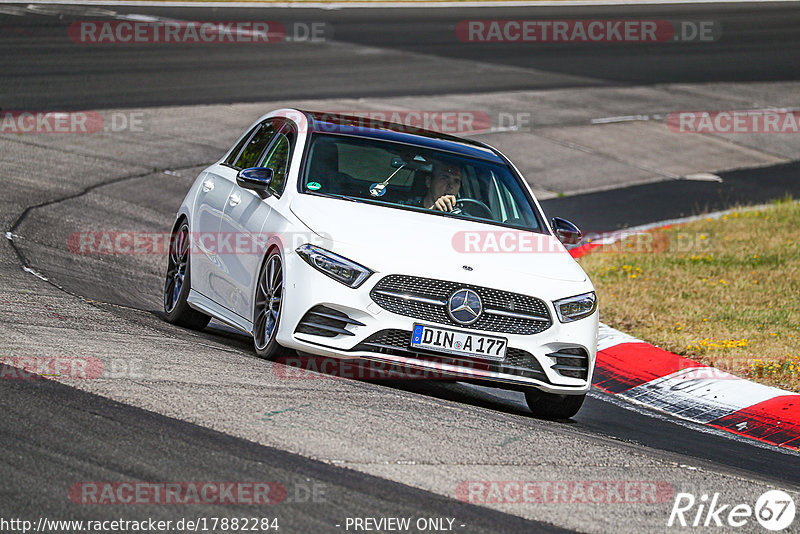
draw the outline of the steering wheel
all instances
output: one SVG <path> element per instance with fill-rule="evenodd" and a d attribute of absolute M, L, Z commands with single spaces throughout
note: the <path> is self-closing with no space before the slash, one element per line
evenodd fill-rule
<path fill-rule="evenodd" d="M 461 198 L 456 201 L 455 207 L 451 212 L 455 214 L 460 214 L 475 215 L 473 216 L 494 220 L 494 215 L 489 207 L 482 201 L 470 198 Z M 479 208 L 477 209 L 467 209 L 468 205 L 471 208 Z M 475 212 L 483 212 L 481 214 Z"/>

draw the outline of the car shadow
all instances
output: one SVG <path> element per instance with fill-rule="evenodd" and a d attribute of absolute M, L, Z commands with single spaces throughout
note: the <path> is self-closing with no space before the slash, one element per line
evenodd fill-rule
<path fill-rule="evenodd" d="M 522 392 L 492 387 L 488 385 L 464 382 L 453 379 L 420 379 L 414 376 L 398 379 L 395 374 L 386 373 L 382 375 L 363 360 L 344 360 L 303 355 L 293 351 L 289 359 L 281 358 L 270 364 L 287 367 L 286 373 L 296 372 L 299 366 L 301 372 L 315 372 L 342 379 L 365 383 L 425 396 L 431 398 L 482 408 L 511 415 L 519 415 L 542 421 L 552 421 L 535 417 L 528 408 Z M 252 339 L 234 328 L 213 319 L 206 328 L 197 334 L 219 341 L 248 353 L 254 358 L 258 358 L 253 349 Z M 573 419 L 556 421 L 560 424 L 577 424 Z M 312 366 L 305 363 L 316 359 Z"/>

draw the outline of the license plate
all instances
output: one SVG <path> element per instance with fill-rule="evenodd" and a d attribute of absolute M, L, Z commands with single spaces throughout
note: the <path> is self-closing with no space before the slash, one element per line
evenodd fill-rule
<path fill-rule="evenodd" d="M 411 346 L 450 354 L 471 356 L 494 361 L 501 361 L 505 358 L 507 339 L 503 338 L 473 334 L 454 330 L 415 324 L 413 332 Z"/>

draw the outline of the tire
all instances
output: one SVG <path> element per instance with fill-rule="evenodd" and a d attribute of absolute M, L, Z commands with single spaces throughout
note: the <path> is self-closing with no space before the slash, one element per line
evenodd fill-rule
<path fill-rule="evenodd" d="M 177 231 L 173 232 L 170 243 L 163 295 L 163 303 L 167 322 L 180 326 L 196 330 L 201 330 L 206 327 L 210 320 L 209 316 L 191 308 L 186 301 L 191 287 L 189 255 L 190 251 L 188 222 L 184 219 L 178 227 Z"/>
<path fill-rule="evenodd" d="M 268 360 L 273 360 L 290 352 L 278 344 L 276 339 L 283 303 L 283 267 L 281 255 L 276 251 L 271 251 L 261 267 L 257 283 L 253 317 L 253 335 L 255 351 L 258 356 Z"/>
<path fill-rule="evenodd" d="M 569 419 L 578 413 L 584 401 L 586 395 L 567 395 L 551 394 L 543 392 L 537 389 L 532 388 L 525 391 L 525 397 L 529 408 L 536 417 L 547 419 Z"/>

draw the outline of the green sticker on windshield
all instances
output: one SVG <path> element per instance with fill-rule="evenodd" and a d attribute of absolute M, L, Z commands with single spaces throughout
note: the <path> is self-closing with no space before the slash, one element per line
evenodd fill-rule
<path fill-rule="evenodd" d="M 310 190 L 315 191 L 321 189 L 322 185 L 317 182 L 310 182 L 305 186 Z"/>

